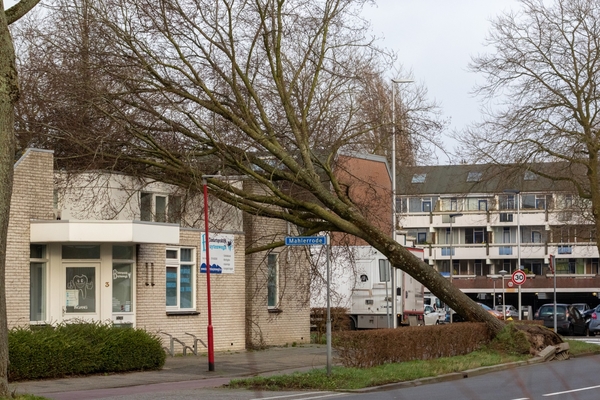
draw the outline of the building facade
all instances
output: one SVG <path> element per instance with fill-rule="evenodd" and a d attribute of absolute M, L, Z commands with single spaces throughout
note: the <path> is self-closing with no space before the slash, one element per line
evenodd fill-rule
<path fill-rule="evenodd" d="M 503 292 L 507 303 L 517 306 L 520 296 L 523 309 L 537 310 L 541 304 L 553 302 L 555 293 L 558 302 L 573 303 L 585 302 L 592 306 L 599 304 L 600 281 L 595 227 L 587 217 L 585 204 L 563 183 L 550 181 L 529 171 L 480 165 L 456 165 L 452 166 L 430 166 L 407 168 L 399 176 L 397 207 L 398 233 L 425 250 L 425 260 L 469 296 L 492 306 L 499 303 Z M 521 286 L 512 283 L 511 276 L 520 266 L 526 276 L 526 280 Z"/>
<path fill-rule="evenodd" d="M 262 265 L 252 261 L 249 275 L 245 253 L 247 240 L 241 213 L 211 198 L 209 203 L 210 227 L 209 238 L 210 260 L 207 264 L 202 199 L 166 185 L 113 174 L 82 174 L 69 177 L 53 173 L 53 152 L 29 149 L 15 165 L 13 192 L 9 225 L 6 275 L 8 319 L 9 327 L 82 321 L 98 321 L 137 327 L 161 334 L 168 349 L 172 336 L 193 346 L 193 336 L 207 344 L 208 308 L 206 265 L 210 264 L 211 311 L 215 351 L 239 350 L 253 344 L 253 335 L 246 330 L 249 325 L 260 326 L 266 322 L 247 314 L 246 293 L 255 278 L 252 269 Z M 305 319 L 303 313 L 285 314 L 262 329 L 269 332 L 273 326 L 282 325 L 286 335 L 272 334 L 261 340 L 262 345 L 282 345 L 293 342 L 309 342 L 309 319 L 307 310 Z M 290 275 L 296 272 L 283 268 L 277 273 Z M 261 307 L 268 310 L 267 300 Z M 183 349 L 178 344 L 175 352 Z"/>

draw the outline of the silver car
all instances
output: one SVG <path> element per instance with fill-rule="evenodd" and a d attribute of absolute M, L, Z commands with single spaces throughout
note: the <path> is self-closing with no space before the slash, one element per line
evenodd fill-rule
<path fill-rule="evenodd" d="M 512 305 L 504 305 L 504 313 L 503 310 L 503 305 L 496 305 L 495 308 L 496 311 L 502 312 L 505 318 L 506 319 L 510 318 L 517 319 L 518 317 L 518 310 Z"/>

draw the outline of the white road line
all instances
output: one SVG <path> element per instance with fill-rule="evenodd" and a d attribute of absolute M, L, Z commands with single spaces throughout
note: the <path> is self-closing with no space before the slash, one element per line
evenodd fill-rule
<path fill-rule="evenodd" d="M 281 399 L 285 398 L 299 397 L 298 399 L 296 400 L 305 400 L 323 398 L 337 396 L 342 395 L 347 393 L 337 393 L 317 392 L 308 392 L 306 393 L 296 394 L 266 397 L 251 399 L 252 400 L 262 400 Z M 309 397 L 301 397 L 298 396 L 303 396 L 317 394 L 321 394 L 323 393 L 327 393 L 319 396 Z"/>
<path fill-rule="evenodd" d="M 598 386 L 592 386 L 583 388 L 575 389 L 567 391 L 557 392 L 545 394 L 542 396 L 546 397 L 559 395 L 576 392 L 594 389 L 600 388 L 600 385 L 596 385 Z"/>

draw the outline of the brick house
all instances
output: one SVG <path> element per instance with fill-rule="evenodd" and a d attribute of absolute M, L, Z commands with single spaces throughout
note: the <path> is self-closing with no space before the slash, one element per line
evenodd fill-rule
<path fill-rule="evenodd" d="M 14 181 L 9 224 L 6 274 L 8 327 L 58 323 L 81 320 L 111 322 L 162 333 L 166 346 L 170 335 L 192 345 L 192 334 L 206 343 L 208 322 L 203 219 L 201 200 L 161 183 L 149 183 L 118 175 L 84 174 L 67 181 L 53 170 L 53 155 L 51 151 L 28 149 L 14 166 Z M 250 347 L 309 342 L 309 308 L 305 296 L 290 283 L 306 281 L 303 255 L 281 256 L 284 252 L 261 252 L 245 257 L 246 243 L 269 239 L 266 235 L 255 239 L 252 234 L 269 231 L 274 235 L 289 233 L 283 222 L 257 221 L 211 199 L 208 212 L 211 216 L 210 234 L 211 275 L 212 318 L 215 351 L 238 350 Z"/>

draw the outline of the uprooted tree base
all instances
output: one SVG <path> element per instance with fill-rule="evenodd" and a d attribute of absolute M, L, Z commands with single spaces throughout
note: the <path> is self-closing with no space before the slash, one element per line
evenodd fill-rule
<path fill-rule="evenodd" d="M 534 324 L 515 323 L 515 326 L 519 331 L 524 333 L 530 346 L 529 352 L 533 355 L 538 353 L 549 346 L 555 346 L 564 342 L 561 336 L 556 333 L 552 330 L 545 327 L 545 326 Z"/>

